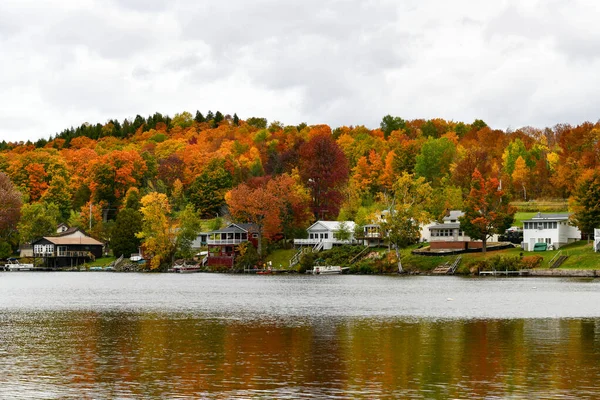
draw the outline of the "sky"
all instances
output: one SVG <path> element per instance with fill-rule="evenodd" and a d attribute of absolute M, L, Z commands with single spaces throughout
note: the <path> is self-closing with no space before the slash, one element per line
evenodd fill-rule
<path fill-rule="evenodd" d="M 528 126 L 542 128 L 560 123 L 576 124 L 598 120 L 600 99 L 600 8 L 593 0 L 493 1 L 457 0 L 298 0 L 1 0 L 0 13 L 0 140 L 13 141 L 45 139 L 71 126 L 161 113 L 171 115 L 185 111 L 237 113 L 240 118 L 262 117 L 291 126 L 298 123 L 378 127 L 382 117 L 388 114 L 406 119 L 435 118 L 468 122 L 481 118 L 492 127 L 505 130 Z"/>

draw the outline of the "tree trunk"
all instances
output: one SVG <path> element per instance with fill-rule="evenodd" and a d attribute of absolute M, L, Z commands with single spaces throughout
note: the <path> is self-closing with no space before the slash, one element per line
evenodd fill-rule
<path fill-rule="evenodd" d="M 261 260 L 262 260 L 262 226 L 259 226 L 258 233 L 258 239 L 257 252 Z"/>
<path fill-rule="evenodd" d="M 487 241 L 487 236 L 483 236 L 485 237 L 482 240 L 482 253 L 484 254 L 486 253 Z"/>
<path fill-rule="evenodd" d="M 398 262 L 398 273 L 402 273 L 403 271 L 403 269 L 401 261 L 401 256 L 399 251 L 398 246 L 395 246 L 395 251 L 397 256 Z"/>

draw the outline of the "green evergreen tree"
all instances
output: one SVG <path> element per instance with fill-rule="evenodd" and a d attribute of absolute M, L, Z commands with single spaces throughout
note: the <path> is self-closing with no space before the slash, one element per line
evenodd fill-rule
<path fill-rule="evenodd" d="M 206 216 L 214 216 L 225 203 L 224 196 L 226 191 L 232 188 L 233 184 L 233 180 L 231 174 L 224 168 L 225 162 L 221 159 L 212 159 L 202 173 L 198 175 L 190 187 L 187 197 L 201 215 Z"/>
<path fill-rule="evenodd" d="M 140 239 L 136 237 L 136 233 L 140 232 L 142 228 L 142 216 L 140 212 L 136 210 L 128 208 L 124 208 L 117 216 L 116 221 L 112 230 L 111 241 L 113 254 L 116 258 L 122 255 L 126 257 L 133 253 L 137 253 L 141 243 Z"/>
<path fill-rule="evenodd" d="M 594 170 L 592 174 L 582 179 L 575 189 L 571 202 L 571 207 L 574 212 L 571 218 L 571 222 L 580 229 L 580 231 L 589 235 L 593 233 L 595 228 L 600 228 L 600 171 Z"/>

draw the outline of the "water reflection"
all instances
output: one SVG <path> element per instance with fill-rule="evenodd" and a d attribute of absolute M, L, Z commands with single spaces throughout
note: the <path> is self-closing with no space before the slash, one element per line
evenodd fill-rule
<path fill-rule="evenodd" d="M 99 312 L 5 312 L 1 314 L 0 351 L 0 397 L 71 398 L 237 398 L 257 397 L 280 398 L 314 397 L 351 398 L 395 397 L 400 398 L 473 398 L 496 397 L 523 398 L 598 397 L 600 389 L 595 382 L 600 366 L 598 319 L 464 320 L 433 321 L 429 320 L 316 319 L 290 325 L 267 322 L 157 313 Z"/>

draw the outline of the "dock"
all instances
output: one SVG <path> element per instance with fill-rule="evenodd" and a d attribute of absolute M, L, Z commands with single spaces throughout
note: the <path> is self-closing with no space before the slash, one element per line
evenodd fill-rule
<path fill-rule="evenodd" d="M 520 271 L 499 270 L 493 270 L 489 271 L 479 271 L 479 275 L 501 276 L 504 275 L 504 276 L 508 276 L 512 275 L 516 276 L 527 275 L 523 272 L 525 271 L 518 270 Z"/>

